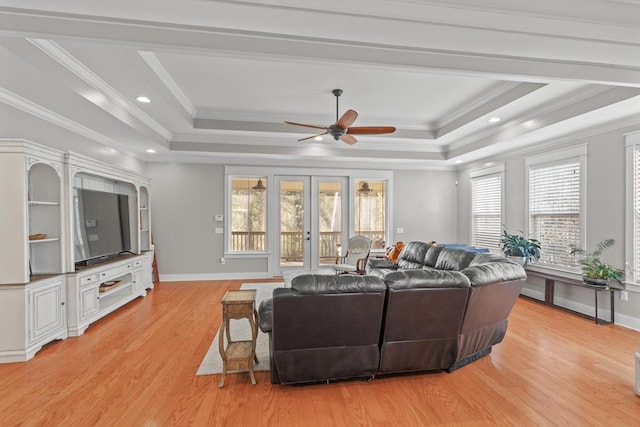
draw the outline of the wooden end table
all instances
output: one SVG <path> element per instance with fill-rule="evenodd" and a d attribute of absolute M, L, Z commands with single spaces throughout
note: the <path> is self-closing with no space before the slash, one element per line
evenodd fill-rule
<path fill-rule="evenodd" d="M 248 370 L 253 385 L 257 384 L 256 383 L 253 366 L 253 361 L 258 362 L 255 352 L 257 333 L 257 313 L 255 307 L 256 290 L 228 290 L 221 301 L 223 308 L 223 322 L 220 328 L 219 347 L 220 354 L 223 362 L 223 369 L 221 378 L 218 387 L 223 387 L 227 370 Z M 244 319 L 249 319 L 252 335 L 251 340 L 233 341 L 230 335 L 230 319 Z M 227 339 L 227 345 L 225 349 L 225 332 Z"/>

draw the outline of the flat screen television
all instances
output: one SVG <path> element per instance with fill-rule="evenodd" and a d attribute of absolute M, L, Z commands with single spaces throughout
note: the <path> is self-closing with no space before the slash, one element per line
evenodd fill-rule
<path fill-rule="evenodd" d="M 129 196 L 125 195 L 84 189 L 74 188 L 73 206 L 74 210 L 74 235 L 75 261 L 77 266 L 88 265 L 103 261 L 130 251 L 131 245 L 129 215 Z"/>

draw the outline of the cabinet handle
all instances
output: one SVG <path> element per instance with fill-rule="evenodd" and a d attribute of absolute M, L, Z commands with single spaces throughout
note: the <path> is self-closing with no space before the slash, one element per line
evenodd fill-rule
<path fill-rule="evenodd" d="M 65 304 L 65 302 L 61 302 L 61 305 L 64 306 Z"/>

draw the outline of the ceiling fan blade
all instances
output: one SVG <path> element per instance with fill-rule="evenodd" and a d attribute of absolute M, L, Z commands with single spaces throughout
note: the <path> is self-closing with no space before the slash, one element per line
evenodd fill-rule
<path fill-rule="evenodd" d="M 285 121 L 285 123 L 293 125 L 306 127 L 318 129 L 322 129 L 324 130 L 328 129 L 328 128 L 324 126 L 320 126 L 307 124 Z"/>
<path fill-rule="evenodd" d="M 385 134 L 392 133 L 396 131 L 396 127 L 384 126 L 371 126 L 369 127 L 351 127 L 347 130 L 347 134 Z"/>
<path fill-rule="evenodd" d="M 340 140 L 350 145 L 356 144 L 357 140 L 354 136 L 347 134 L 345 134 L 340 137 Z"/>
<path fill-rule="evenodd" d="M 340 118 L 337 122 L 336 125 L 340 128 L 344 130 L 348 128 L 354 123 L 358 116 L 357 112 L 353 110 L 347 110 Z"/>
<path fill-rule="evenodd" d="M 319 134 L 303 138 L 298 140 L 298 142 L 303 141 L 314 138 L 320 136 L 326 135 L 329 132 L 326 132 Z"/>

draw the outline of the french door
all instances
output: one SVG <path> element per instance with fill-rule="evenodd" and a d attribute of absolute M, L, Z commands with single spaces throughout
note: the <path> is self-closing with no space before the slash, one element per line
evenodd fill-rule
<path fill-rule="evenodd" d="M 274 269 L 276 275 L 280 275 L 285 269 L 316 269 L 326 265 L 334 264 L 343 242 L 346 242 L 348 225 L 347 212 L 347 177 L 298 176 L 274 176 L 277 192 L 277 235 L 275 239 L 275 250 L 277 255 L 273 258 L 276 265 Z"/>

